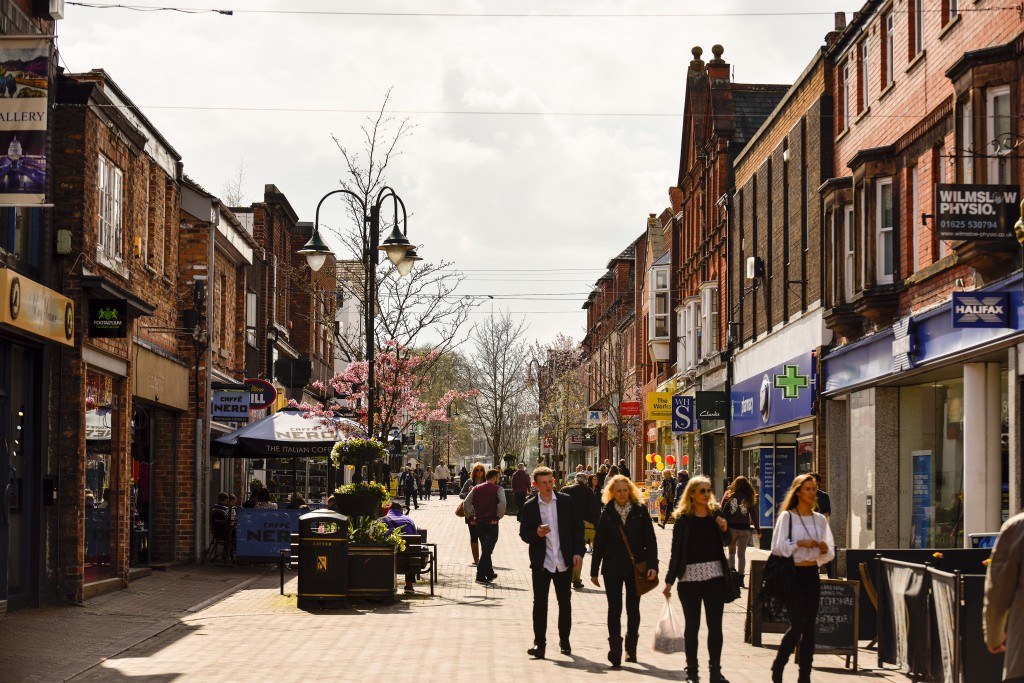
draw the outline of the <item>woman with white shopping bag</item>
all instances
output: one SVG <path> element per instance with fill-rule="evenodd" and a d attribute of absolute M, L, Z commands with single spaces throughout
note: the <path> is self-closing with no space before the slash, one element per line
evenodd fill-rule
<path fill-rule="evenodd" d="M 673 531 L 671 559 L 665 577 L 664 595 L 670 598 L 673 584 L 677 580 L 685 621 L 686 680 L 692 683 L 699 682 L 697 655 L 702 603 L 708 631 L 709 670 L 711 683 L 728 683 L 721 673 L 721 654 L 723 642 L 722 623 L 725 602 L 729 599 L 726 592 L 731 592 L 730 579 L 726 572 L 727 562 L 723 548 L 731 539 L 726 521 L 715 502 L 710 480 L 702 475 L 690 479 L 674 511 L 675 525 Z"/>

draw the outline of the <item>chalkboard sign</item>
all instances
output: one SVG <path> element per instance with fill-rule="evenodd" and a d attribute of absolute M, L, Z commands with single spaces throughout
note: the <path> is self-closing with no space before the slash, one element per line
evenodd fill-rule
<path fill-rule="evenodd" d="M 853 659 L 853 670 L 857 669 L 860 585 L 858 581 L 835 580 L 822 578 L 821 583 L 821 592 L 816 630 L 816 653 L 829 654 L 844 654 Z M 765 561 L 756 560 L 751 563 L 751 573 L 745 629 L 745 641 L 757 647 L 762 646 L 762 633 L 783 633 L 789 628 L 789 617 L 784 608 L 775 613 L 758 604 L 758 597 Z"/>

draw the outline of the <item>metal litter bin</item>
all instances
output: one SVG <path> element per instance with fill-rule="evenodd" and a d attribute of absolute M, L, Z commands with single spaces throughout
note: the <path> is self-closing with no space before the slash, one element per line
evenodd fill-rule
<path fill-rule="evenodd" d="M 297 602 L 300 610 L 334 605 L 345 606 L 347 595 L 348 518 L 336 512 L 323 510 L 308 513 L 299 517 L 298 552 L 298 583 Z"/>

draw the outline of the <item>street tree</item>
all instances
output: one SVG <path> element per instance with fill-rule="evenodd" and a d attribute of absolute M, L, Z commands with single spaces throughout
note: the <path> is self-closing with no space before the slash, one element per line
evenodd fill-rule
<path fill-rule="evenodd" d="M 561 333 L 553 342 L 546 344 L 534 344 L 533 356 L 536 361 L 536 387 L 539 403 L 539 421 L 542 434 L 552 440 L 554 454 L 553 461 L 567 460 L 570 437 L 574 430 L 582 428 L 584 415 L 587 408 L 586 379 L 580 346 L 570 337 Z"/>
<path fill-rule="evenodd" d="M 606 337 L 600 347 L 592 351 L 589 362 L 597 366 L 591 394 L 604 413 L 603 425 L 611 430 L 610 436 L 615 441 L 619 458 L 626 458 L 629 462 L 636 448 L 642 426 L 639 416 L 622 416 L 620 408 L 621 402 L 641 401 L 641 389 L 636 380 L 635 367 L 625 333 L 612 333 Z"/>

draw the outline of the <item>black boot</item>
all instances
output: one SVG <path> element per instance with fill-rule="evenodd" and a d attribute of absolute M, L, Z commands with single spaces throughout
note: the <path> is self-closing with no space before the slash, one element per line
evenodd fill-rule
<path fill-rule="evenodd" d="M 699 674 L 698 667 L 695 665 L 691 666 L 687 664 L 686 671 L 686 683 L 699 683 Z"/>
<path fill-rule="evenodd" d="M 720 665 L 711 664 L 709 667 L 710 679 L 710 683 L 730 683 L 722 674 Z"/>
<path fill-rule="evenodd" d="M 621 666 L 622 646 L 622 638 L 608 638 L 609 646 L 608 660 L 614 668 L 618 668 Z"/>
<path fill-rule="evenodd" d="M 811 683 L 811 669 L 809 668 L 806 669 L 802 668 L 799 670 L 798 683 Z"/>
<path fill-rule="evenodd" d="M 636 652 L 639 638 L 638 634 L 628 635 L 625 638 L 625 643 L 624 647 L 626 656 L 624 661 L 636 663 L 637 659 Z"/>
<path fill-rule="evenodd" d="M 777 656 L 771 667 L 772 679 L 772 683 L 783 683 L 783 672 L 786 664 L 787 658 L 781 658 Z"/>

